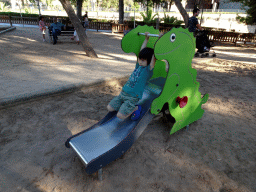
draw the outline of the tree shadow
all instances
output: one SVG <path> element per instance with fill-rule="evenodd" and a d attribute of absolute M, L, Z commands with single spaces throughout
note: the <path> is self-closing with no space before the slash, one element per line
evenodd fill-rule
<path fill-rule="evenodd" d="M 217 54 L 216 58 L 222 59 L 229 60 L 237 62 L 241 62 L 255 65 L 256 63 L 256 58 L 255 56 L 256 52 L 256 48 L 248 47 L 237 47 L 229 43 L 219 43 L 218 45 L 212 48 L 216 53 Z"/>

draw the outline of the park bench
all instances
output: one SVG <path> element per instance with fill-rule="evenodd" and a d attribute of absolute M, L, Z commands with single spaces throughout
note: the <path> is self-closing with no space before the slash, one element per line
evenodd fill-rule
<path fill-rule="evenodd" d="M 245 43 L 243 44 L 250 43 L 255 43 L 256 39 L 256 35 L 252 33 L 239 33 L 235 32 L 217 31 L 207 31 L 208 37 L 210 41 L 214 41 L 227 42 L 233 43 L 237 46 L 238 43 Z"/>
<path fill-rule="evenodd" d="M 61 33 L 62 34 L 57 37 L 64 36 L 73 36 L 74 34 L 74 28 L 72 27 L 67 27 L 67 28 L 62 30 Z M 51 42 L 53 42 L 52 31 L 51 32 L 50 28 L 48 28 L 48 33 L 50 41 Z"/>

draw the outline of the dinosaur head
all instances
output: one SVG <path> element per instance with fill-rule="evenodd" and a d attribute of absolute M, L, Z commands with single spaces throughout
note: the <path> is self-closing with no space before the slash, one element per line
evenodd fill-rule
<path fill-rule="evenodd" d="M 195 51 L 195 38 L 192 36 L 194 35 L 187 30 L 189 29 L 177 28 L 173 28 L 173 29 L 161 37 L 156 43 L 155 47 L 155 51 L 154 51 L 156 59 L 161 60 L 165 59 L 166 60 L 170 60 L 173 58 L 184 58 L 185 55 L 190 54 L 190 56 L 193 56 Z"/>
<path fill-rule="evenodd" d="M 121 44 L 121 46 L 124 52 L 129 53 L 133 52 L 134 53 L 138 56 L 139 52 L 140 52 L 141 46 L 145 39 L 145 36 L 139 35 L 137 34 L 139 33 L 143 33 L 148 32 L 151 34 L 159 34 L 159 30 L 154 29 L 152 26 L 150 27 L 146 25 L 142 26 L 139 26 L 127 33 L 123 38 Z M 147 47 L 154 48 L 154 45 L 158 38 L 156 37 L 150 37 L 148 42 Z"/>

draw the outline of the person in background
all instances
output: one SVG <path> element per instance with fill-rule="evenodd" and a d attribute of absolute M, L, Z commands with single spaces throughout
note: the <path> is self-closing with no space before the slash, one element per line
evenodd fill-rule
<path fill-rule="evenodd" d="M 46 25 L 44 21 L 44 19 L 41 15 L 39 18 L 39 28 L 41 32 L 41 33 L 43 36 L 43 42 L 47 42 L 46 41 L 45 37 Z"/>
<path fill-rule="evenodd" d="M 87 34 L 87 29 L 89 26 L 88 13 L 87 11 L 86 14 L 84 16 L 84 25 L 86 36 Z"/>
<path fill-rule="evenodd" d="M 188 25 L 188 29 L 189 31 L 194 33 L 194 37 L 195 35 L 196 30 L 204 31 L 203 30 L 203 29 L 199 23 L 197 17 L 199 15 L 200 11 L 198 8 L 195 8 L 193 11 L 193 16 L 189 18 Z"/>
<path fill-rule="evenodd" d="M 53 39 L 53 44 L 56 44 L 57 42 L 57 36 L 61 34 L 61 31 L 63 27 L 65 30 L 65 25 L 62 24 L 59 19 L 55 18 L 52 20 L 55 22 L 51 24 L 50 29 L 52 31 Z"/>
<path fill-rule="evenodd" d="M 193 16 L 189 18 L 188 24 L 188 28 L 189 32 L 193 32 L 194 36 L 195 38 L 196 36 L 196 47 L 198 48 L 198 52 L 202 53 L 205 52 L 209 52 L 210 50 L 210 45 L 206 35 L 204 32 L 200 33 L 198 33 L 198 31 L 202 31 L 204 30 L 198 22 L 198 19 L 196 17 L 199 15 L 200 11 L 198 8 L 195 8 L 193 11 Z"/>

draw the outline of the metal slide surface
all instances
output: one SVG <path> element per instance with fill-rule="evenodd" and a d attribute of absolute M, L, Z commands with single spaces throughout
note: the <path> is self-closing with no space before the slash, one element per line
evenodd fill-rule
<path fill-rule="evenodd" d="M 75 151 L 86 167 L 86 172 L 90 174 L 95 172 L 121 156 L 132 146 L 135 141 L 141 134 L 150 122 L 154 116 L 150 111 L 150 107 L 153 100 L 159 96 L 161 92 L 165 82 L 165 78 L 158 78 L 150 81 L 146 87 L 142 99 L 138 102 L 142 107 L 142 114 L 140 118 L 136 121 L 132 121 L 129 117 L 124 120 L 120 120 L 120 119 L 116 117 L 116 112 L 111 112 L 106 115 L 102 120 L 90 128 L 73 136 L 67 140 L 66 145 L 68 147 L 70 147 Z"/>

